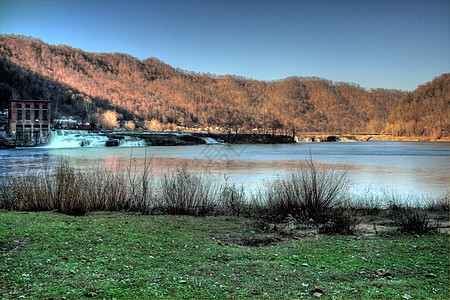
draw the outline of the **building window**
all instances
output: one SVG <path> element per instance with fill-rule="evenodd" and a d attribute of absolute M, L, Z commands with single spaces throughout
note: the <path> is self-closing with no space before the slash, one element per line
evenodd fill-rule
<path fill-rule="evenodd" d="M 30 104 L 26 104 L 25 106 L 28 110 L 30 108 Z"/>
<path fill-rule="evenodd" d="M 17 112 L 17 121 L 21 121 L 22 119 L 22 109 L 18 109 Z"/>
<path fill-rule="evenodd" d="M 43 121 L 47 121 L 48 120 L 47 115 L 48 113 L 46 112 L 48 112 L 45 108 L 42 112 L 42 119 Z"/>
<path fill-rule="evenodd" d="M 31 120 L 31 112 L 28 108 L 26 111 L 25 119 L 27 120 Z"/>
<path fill-rule="evenodd" d="M 40 120 L 40 115 L 39 117 L 40 110 L 35 108 L 34 113 L 34 118 L 36 121 Z"/>
<path fill-rule="evenodd" d="M 42 108 L 44 109 L 48 109 L 48 108 L 47 104 L 43 103 L 45 104 L 42 104 Z"/>

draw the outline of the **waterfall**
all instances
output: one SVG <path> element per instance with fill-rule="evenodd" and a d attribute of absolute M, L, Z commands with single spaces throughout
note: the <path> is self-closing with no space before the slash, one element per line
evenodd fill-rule
<path fill-rule="evenodd" d="M 89 147 L 105 147 L 109 137 L 101 133 L 97 132 L 78 130 L 56 130 L 51 132 L 51 140 L 49 144 L 42 147 L 49 148 L 66 148 Z M 122 135 L 120 135 L 124 138 L 119 140 L 119 147 L 133 147 L 146 146 L 146 141 L 137 137 Z"/>
<path fill-rule="evenodd" d="M 220 142 L 212 138 L 208 137 L 202 137 L 202 138 L 206 143 L 208 145 L 223 144 L 225 143 L 221 142 Z"/>

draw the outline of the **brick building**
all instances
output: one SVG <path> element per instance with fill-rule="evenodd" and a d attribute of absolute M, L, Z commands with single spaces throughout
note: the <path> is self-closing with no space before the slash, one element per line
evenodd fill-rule
<path fill-rule="evenodd" d="M 9 119 L 9 129 L 11 136 L 15 138 L 18 144 L 31 145 L 43 144 L 49 141 L 51 126 L 50 111 L 51 105 L 50 100 L 10 100 Z"/>

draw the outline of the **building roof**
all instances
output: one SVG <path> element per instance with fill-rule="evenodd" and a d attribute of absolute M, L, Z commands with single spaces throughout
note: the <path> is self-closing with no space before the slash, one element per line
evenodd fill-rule
<path fill-rule="evenodd" d="M 52 101 L 50 100 L 30 100 L 26 99 L 28 100 L 20 99 L 11 99 L 8 101 L 13 102 L 46 102 L 50 103 Z"/>

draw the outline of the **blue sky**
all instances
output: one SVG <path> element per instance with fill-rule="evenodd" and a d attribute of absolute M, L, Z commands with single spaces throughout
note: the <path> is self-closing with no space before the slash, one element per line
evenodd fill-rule
<path fill-rule="evenodd" d="M 291 76 L 316 76 L 335 81 L 355 82 L 366 88 L 378 87 L 411 90 L 441 74 L 450 72 L 450 0 L 227 0 L 105 0 L 0 0 L 0 32 L 33 36 L 51 44 L 65 44 L 91 52 L 125 52 L 140 59 L 155 57 L 171 65 L 182 69 L 221 75 L 232 74 L 262 80 L 275 80 Z"/>

